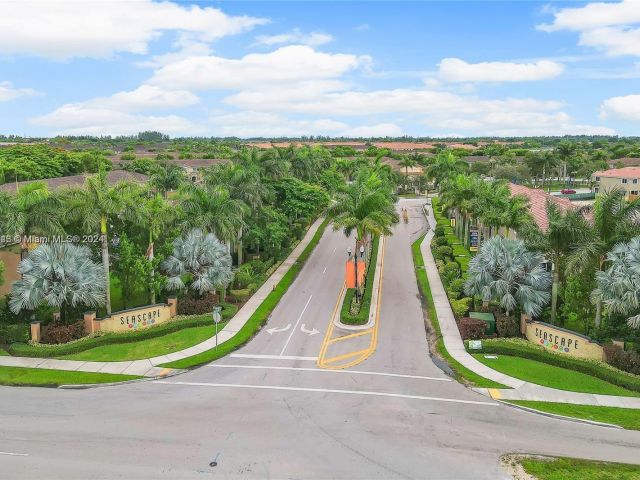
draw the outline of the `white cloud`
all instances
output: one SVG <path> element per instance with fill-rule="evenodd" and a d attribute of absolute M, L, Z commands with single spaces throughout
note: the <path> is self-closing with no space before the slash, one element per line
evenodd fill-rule
<path fill-rule="evenodd" d="M 632 26 L 640 23 L 640 3 L 636 0 L 625 0 L 621 2 L 611 3 L 596 2 L 580 7 L 564 8 L 554 12 L 554 19 L 552 23 L 537 26 L 541 30 L 550 32 L 566 30 L 579 32 L 579 45 L 598 49 L 611 56 L 629 55 L 640 56 L 640 28 Z"/>
<path fill-rule="evenodd" d="M 395 137 L 402 136 L 403 134 L 402 128 L 395 124 L 391 123 L 380 123 L 374 125 L 354 127 L 343 131 L 341 136 L 348 137 Z"/>
<path fill-rule="evenodd" d="M 193 105 L 199 103 L 199 98 L 191 92 L 183 90 L 167 91 L 156 86 L 146 85 L 142 85 L 135 90 L 118 92 L 108 97 L 99 97 L 83 102 L 83 106 L 97 108 L 107 108 L 116 110 L 133 111 L 152 109 L 175 108 L 183 107 Z"/>
<path fill-rule="evenodd" d="M 605 100 L 600 107 L 600 118 L 605 119 L 611 118 L 636 122 L 640 122 L 640 95 L 629 95 L 623 96 L 613 97 Z"/>
<path fill-rule="evenodd" d="M 9 101 L 21 97 L 38 95 L 37 91 L 27 88 L 18 88 L 14 87 L 12 83 L 7 81 L 2 81 L 4 82 L 0 82 L 0 102 Z"/>
<path fill-rule="evenodd" d="M 309 119 L 293 120 L 281 115 L 266 112 L 242 111 L 211 116 L 210 123 L 213 134 L 222 136 L 255 137 L 267 137 L 296 136 L 316 134 L 333 134 L 347 128 L 346 124 L 328 119 Z"/>
<path fill-rule="evenodd" d="M 108 57 L 117 52 L 147 54 L 149 43 L 161 36 L 163 32 L 172 31 L 183 32 L 192 40 L 197 39 L 204 42 L 210 42 L 225 36 L 241 33 L 261 24 L 268 23 L 266 19 L 244 16 L 230 16 L 215 8 L 180 4 L 172 2 L 155 2 L 151 0 L 124 1 L 110 0 L 85 0 L 81 2 L 70 0 L 46 1 L 20 0 L 3 2 L 0 18 L 0 54 L 28 54 L 57 59 L 67 59 L 73 57 Z"/>
<path fill-rule="evenodd" d="M 249 54 L 239 59 L 231 59 L 215 56 L 192 56 L 160 67 L 148 83 L 171 89 L 207 90 L 212 89 L 233 89 L 238 90 L 255 87 L 270 86 L 317 80 L 337 78 L 351 70 L 367 66 L 371 61 L 370 57 L 347 54 L 334 54 L 319 52 L 308 46 L 284 46 L 272 52 L 261 54 L 255 53 Z"/>
<path fill-rule="evenodd" d="M 290 44 L 296 44 L 312 46 L 319 46 L 333 41 L 333 36 L 322 32 L 313 32 L 306 34 L 297 28 L 292 31 L 287 33 L 272 35 L 261 35 L 256 37 L 256 43 L 259 45 L 264 45 L 268 46 Z"/>
<path fill-rule="evenodd" d="M 357 26 L 353 28 L 357 31 L 361 31 L 361 32 L 370 30 L 370 25 L 366 23 L 363 24 L 357 25 Z"/>
<path fill-rule="evenodd" d="M 438 75 L 442 80 L 450 82 L 515 82 L 545 80 L 551 79 L 560 75 L 564 69 L 563 65 L 554 61 L 543 60 L 533 63 L 486 62 L 482 62 L 473 64 L 457 58 L 445 58 L 440 62 Z"/>

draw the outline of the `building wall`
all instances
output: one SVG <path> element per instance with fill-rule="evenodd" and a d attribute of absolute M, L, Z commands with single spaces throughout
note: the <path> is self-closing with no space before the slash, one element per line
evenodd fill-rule
<path fill-rule="evenodd" d="M 600 193 L 616 188 L 622 188 L 626 193 L 627 199 L 631 200 L 639 196 L 640 188 L 640 178 L 632 178 L 604 177 L 602 176 L 598 177 L 594 176 L 593 179 L 595 183 L 594 190 L 596 193 Z M 622 182 L 626 179 L 626 183 Z"/>

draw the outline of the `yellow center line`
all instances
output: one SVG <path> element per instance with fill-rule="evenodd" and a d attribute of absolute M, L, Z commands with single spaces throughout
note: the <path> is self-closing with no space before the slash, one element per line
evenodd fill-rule
<path fill-rule="evenodd" d="M 356 337 L 368 334 L 372 332 L 372 328 L 369 329 L 361 331 L 359 331 L 355 333 L 330 339 L 328 342 L 329 344 Z"/>
<path fill-rule="evenodd" d="M 321 363 L 324 356 L 328 347 L 329 341 L 331 339 L 333 332 L 333 321 L 340 305 L 346 288 L 346 282 L 343 284 L 339 294 L 331 316 L 329 325 L 326 332 L 320 351 L 318 355 L 317 364 L 318 367 L 322 367 Z"/>
<path fill-rule="evenodd" d="M 324 363 L 331 363 L 348 358 L 354 357 L 355 356 L 360 355 L 368 351 L 368 349 L 362 349 L 364 350 L 355 351 L 329 358 L 325 359 L 324 358 Z"/>

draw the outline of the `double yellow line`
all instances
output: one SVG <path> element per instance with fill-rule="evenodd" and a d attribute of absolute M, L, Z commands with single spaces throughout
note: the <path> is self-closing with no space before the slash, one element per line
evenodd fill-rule
<path fill-rule="evenodd" d="M 357 365 L 361 363 L 372 355 L 376 349 L 378 336 L 380 309 L 382 294 L 382 284 L 384 265 L 384 252 L 386 240 L 382 237 L 382 242 L 380 270 L 377 301 L 376 308 L 376 316 L 374 326 L 366 330 L 359 331 L 348 335 L 340 336 L 333 338 L 334 330 L 334 320 L 341 304 L 346 290 L 346 284 L 343 285 L 332 313 L 330 320 L 318 357 L 317 366 L 324 369 L 344 369 Z M 365 335 L 371 335 L 370 342 L 367 348 L 328 358 L 326 356 L 327 350 L 330 345 Z M 347 363 L 339 364 L 336 363 L 353 357 L 357 357 Z"/>

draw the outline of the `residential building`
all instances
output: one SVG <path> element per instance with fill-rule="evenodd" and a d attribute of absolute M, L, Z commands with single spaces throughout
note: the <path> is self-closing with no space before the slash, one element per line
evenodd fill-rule
<path fill-rule="evenodd" d="M 86 178 L 93 174 L 82 174 L 78 175 L 52 178 L 28 181 L 5 183 L 7 184 L 0 185 L 0 190 L 8 193 L 15 194 L 18 189 L 23 186 L 37 181 L 45 183 L 50 191 L 54 191 L 62 187 L 81 186 L 85 184 Z M 148 182 L 148 176 L 143 174 L 121 170 L 114 170 L 107 173 L 107 181 L 111 186 L 123 181 L 130 181 L 136 183 L 143 184 Z"/>
<path fill-rule="evenodd" d="M 597 194 L 602 192 L 609 191 L 615 188 L 620 188 L 624 190 L 626 199 L 631 200 L 638 198 L 640 189 L 640 167 L 625 167 L 601 171 L 597 171 L 592 174 L 592 179 L 594 191 Z"/>

